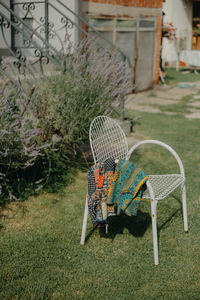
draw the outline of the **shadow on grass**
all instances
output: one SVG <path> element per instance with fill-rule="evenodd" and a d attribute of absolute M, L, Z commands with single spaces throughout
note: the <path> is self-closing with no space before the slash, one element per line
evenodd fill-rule
<path fill-rule="evenodd" d="M 138 210 L 138 214 L 139 215 L 130 217 L 124 214 L 117 216 L 112 217 L 108 219 L 108 234 L 106 234 L 105 227 L 99 227 L 101 228 L 95 227 L 93 228 L 86 237 L 85 242 L 89 240 L 93 233 L 96 229 L 99 229 L 100 238 L 101 237 L 114 240 L 114 239 L 118 234 L 122 234 L 124 233 L 124 229 L 128 229 L 129 233 L 135 237 L 142 237 L 145 233 L 149 226 L 151 226 L 152 220 L 151 222 L 151 217 L 149 213 L 143 213 L 142 211 Z M 166 220 L 162 225 L 158 226 L 157 230 L 158 232 L 158 245 L 159 243 L 160 233 L 174 217 L 180 215 L 182 210 L 181 206 L 180 208 L 176 209 Z M 178 202 L 180 201 L 174 197 Z"/>
<path fill-rule="evenodd" d="M 99 229 L 100 237 L 102 237 L 114 240 L 115 236 L 119 234 L 123 234 L 124 230 L 124 229 L 128 229 L 129 233 L 135 237 L 142 237 L 151 223 L 151 218 L 149 214 L 150 213 L 143 213 L 143 212 L 139 210 L 137 215 L 136 217 L 134 216 L 130 217 L 124 214 L 118 216 L 112 217 L 108 219 L 108 226 L 109 224 L 108 230 L 108 234 L 106 234 L 105 230 L 105 226 L 100 228 Z M 86 243 L 92 235 L 95 230 L 98 229 L 97 227 L 94 227 L 89 233 L 86 237 Z"/>
<path fill-rule="evenodd" d="M 160 232 L 164 227 L 165 229 L 165 227 L 174 217 L 180 213 L 181 209 L 182 208 L 178 208 L 177 210 L 173 212 L 173 213 L 162 225 L 158 227 L 158 237 L 160 233 Z"/>
<path fill-rule="evenodd" d="M 172 219 L 176 216 L 182 215 L 182 219 L 183 218 L 182 205 L 182 201 L 179 199 L 181 198 L 174 195 L 171 195 L 172 198 L 177 201 L 177 203 L 181 206 L 175 210 L 167 219 L 162 225 L 158 227 L 158 238 L 159 240 L 160 232 L 161 230 L 166 227 L 169 222 L 171 222 Z"/>
<path fill-rule="evenodd" d="M 140 209 L 137 216 L 134 216 L 130 217 L 124 214 L 114 217 L 109 220 L 109 231 L 107 237 L 113 239 L 114 239 L 117 234 L 123 234 L 124 229 L 128 229 L 129 233 L 135 237 L 142 237 L 145 233 L 148 227 L 150 226 L 151 222 L 151 218 L 149 214 L 150 213 L 143 213 Z"/>

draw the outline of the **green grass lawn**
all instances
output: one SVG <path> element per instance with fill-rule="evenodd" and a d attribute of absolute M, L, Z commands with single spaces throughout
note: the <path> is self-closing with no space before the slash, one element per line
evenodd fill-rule
<path fill-rule="evenodd" d="M 0 238 L 0 299 L 97 299 L 101 300 L 132 299 L 164 299 L 168 300 L 187 299 L 200 299 L 200 214 L 199 171 L 200 167 L 199 136 L 200 120 L 188 120 L 181 114 L 174 116 L 139 112 L 142 117 L 134 127 L 135 136 L 141 139 L 148 138 L 161 140 L 172 146 L 179 154 L 185 167 L 187 183 L 187 195 L 189 226 L 189 233 L 184 234 L 179 190 L 158 204 L 159 259 L 161 263 L 157 266 L 153 265 L 153 253 L 150 208 L 149 200 L 143 200 L 137 217 L 120 216 L 112 219 L 108 237 L 98 230 L 92 231 L 92 225 L 89 219 L 87 230 L 88 237 L 85 246 L 79 246 L 87 185 L 87 173 L 80 171 L 73 183 L 56 194 L 44 192 L 37 197 L 32 197 L 22 203 L 12 203 L 1 209 Z M 167 152 L 161 151 L 159 147 L 154 146 L 140 149 L 132 159 L 137 165 L 142 167 L 148 172 L 154 172 L 157 168 L 159 173 L 173 171 L 172 162 L 173 160 Z M 137 112 L 129 111 L 129 117 Z"/>
<path fill-rule="evenodd" d="M 185 69 L 181 69 L 178 71 L 177 72 L 175 68 L 165 68 L 166 77 L 165 78 L 165 83 L 170 84 L 175 84 L 179 82 L 192 82 L 199 81 L 200 79 L 200 72 L 198 71 L 196 71 L 196 73 L 191 70 Z"/>

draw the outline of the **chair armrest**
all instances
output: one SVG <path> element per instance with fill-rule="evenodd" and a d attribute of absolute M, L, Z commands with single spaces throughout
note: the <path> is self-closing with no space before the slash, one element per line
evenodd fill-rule
<path fill-rule="evenodd" d="M 166 143 L 156 140 L 145 140 L 140 142 L 139 142 L 132 146 L 130 150 L 128 152 L 126 156 L 126 160 L 129 160 L 131 155 L 134 151 L 137 148 L 142 145 L 149 144 L 155 144 L 160 146 L 164 148 L 170 152 L 173 155 L 177 162 L 179 166 L 180 170 L 180 174 L 185 178 L 185 174 L 184 169 L 182 162 L 180 158 L 173 148 L 166 144 Z"/>

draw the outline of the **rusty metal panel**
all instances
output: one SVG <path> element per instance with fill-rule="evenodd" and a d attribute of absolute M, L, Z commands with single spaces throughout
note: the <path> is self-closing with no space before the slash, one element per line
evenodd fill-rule
<path fill-rule="evenodd" d="M 155 33 L 153 30 L 152 32 L 148 31 L 141 31 L 139 32 L 138 51 L 138 58 L 137 63 L 135 80 L 136 86 L 136 90 L 139 91 L 147 89 L 153 86 L 153 71 L 154 57 Z"/>
<path fill-rule="evenodd" d="M 134 81 L 138 91 L 144 90 L 150 88 L 153 84 L 153 68 L 155 53 L 155 29 L 156 21 L 154 17 L 124 18 L 113 17 L 105 18 L 107 17 L 102 18 L 93 16 L 93 17 L 89 19 L 89 23 L 94 26 L 96 30 L 100 31 L 103 36 L 107 39 L 115 44 L 129 59 L 132 66 Z M 105 42 L 101 40 L 103 47 Z"/>

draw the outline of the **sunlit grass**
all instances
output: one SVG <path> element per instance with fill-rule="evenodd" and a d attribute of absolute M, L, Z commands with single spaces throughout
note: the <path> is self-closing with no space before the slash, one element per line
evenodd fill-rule
<path fill-rule="evenodd" d="M 200 269 L 200 245 L 199 230 L 200 226 L 199 209 L 200 200 L 199 191 L 199 172 L 200 166 L 199 143 L 199 136 L 200 120 L 187 120 L 182 115 L 174 116 L 139 112 L 141 118 L 134 127 L 135 138 L 146 139 L 158 139 L 172 146 L 180 156 L 184 164 L 186 175 L 189 225 L 189 234 L 184 233 L 183 226 L 179 190 L 169 197 L 158 204 L 159 258 L 161 263 L 156 268 L 153 263 L 153 252 L 151 227 L 150 206 L 148 200 L 142 200 L 139 213 L 137 217 L 120 216 L 112 219 L 108 237 L 103 233 L 96 230 L 92 232 L 92 223 L 88 220 L 87 233 L 88 237 L 85 246 L 80 246 L 80 238 L 87 185 L 87 172 L 79 172 L 74 182 L 70 185 L 56 193 L 49 193 L 45 192 L 22 203 L 11 203 L 1 209 L 0 256 L 1 263 L 0 276 L 0 299 L 107 299 L 111 300 L 120 299 L 182 299 L 199 299 L 200 283 L 199 279 Z M 166 152 L 155 146 L 144 146 L 132 158 L 138 166 L 142 167 L 148 172 L 166 172 L 174 170 L 172 157 Z M 130 118 L 136 112 L 129 111 Z"/>
<path fill-rule="evenodd" d="M 200 79 L 200 74 L 198 70 L 196 73 L 191 70 L 186 69 L 177 71 L 176 70 L 175 68 L 165 68 L 166 77 L 165 78 L 165 83 L 170 84 L 175 84 L 179 82 L 192 82 L 199 81 Z"/>

